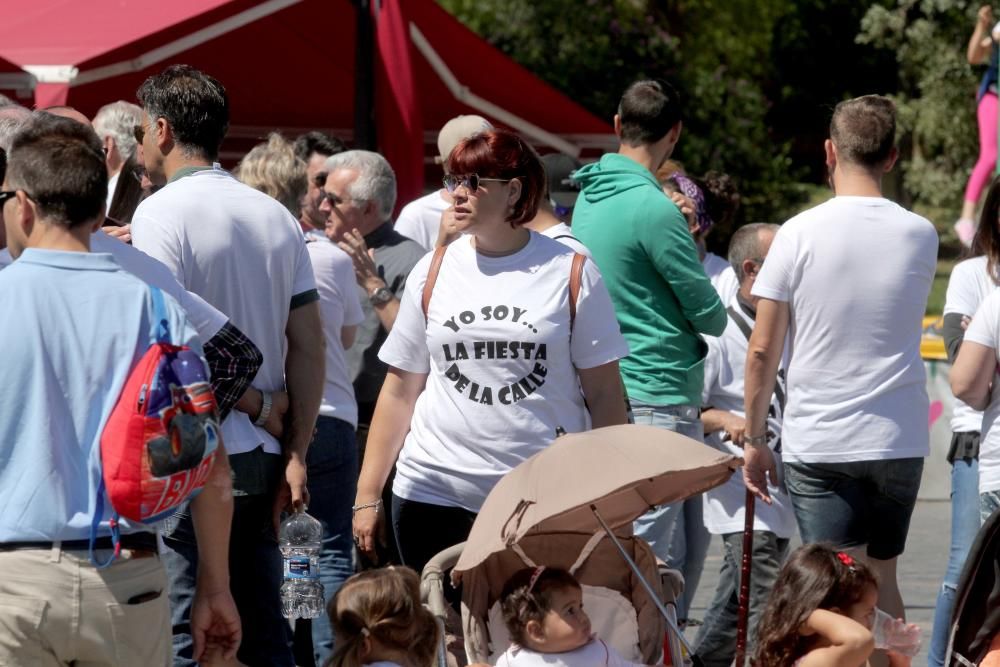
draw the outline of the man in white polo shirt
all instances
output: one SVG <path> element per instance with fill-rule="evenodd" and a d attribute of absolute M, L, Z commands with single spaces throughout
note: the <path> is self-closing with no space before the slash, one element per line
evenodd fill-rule
<path fill-rule="evenodd" d="M 307 500 L 305 458 L 317 416 L 324 383 L 324 349 L 316 286 L 299 222 L 276 200 L 237 181 L 214 163 L 228 126 L 228 99 L 221 83 L 189 66 L 174 65 L 146 80 L 137 93 L 143 109 L 143 122 L 137 133 L 141 136 L 146 169 L 153 182 L 167 184 L 139 206 L 132 221 L 133 245 L 164 263 L 187 289 L 196 293 L 224 313 L 259 347 L 265 359 L 248 395 L 223 424 L 224 439 L 234 473 L 235 508 L 230 546 L 231 588 L 241 615 L 244 639 L 238 657 L 245 665 L 293 666 L 289 630 L 280 607 L 281 558 L 274 533 L 274 510 L 291 505 L 300 508 Z M 164 560 L 170 575 L 176 665 L 193 665 L 189 632 L 190 592 L 196 577 L 195 544 L 188 515 L 182 513 L 164 536 Z M 287 412 L 280 440 L 263 427 L 274 410 L 283 411 L 282 390 L 287 391 Z"/>
<path fill-rule="evenodd" d="M 787 332 L 790 336 L 787 404 L 782 428 L 783 468 L 803 542 L 829 542 L 864 558 L 880 576 L 878 607 L 898 618 L 905 612 L 896 581 L 896 559 L 903 551 L 925 456 L 929 453 L 928 408 L 924 368 L 919 349 L 921 323 L 936 266 L 938 239 L 932 223 L 882 197 L 881 178 L 895 164 L 895 108 L 888 98 L 870 95 L 837 104 L 824 150 L 835 197 L 787 221 L 777 234 L 752 292 L 760 298 L 746 366 L 745 395 L 747 417 L 744 476 L 749 487 L 768 501 L 765 473 L 775 482 L 777 470 L 767 443 L 766 417 Z"/>

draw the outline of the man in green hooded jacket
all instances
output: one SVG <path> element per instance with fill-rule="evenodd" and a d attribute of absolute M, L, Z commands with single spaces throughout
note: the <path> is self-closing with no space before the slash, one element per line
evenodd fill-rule
<path fill-rule="evenodd" d="M 719 336 L 727 324 L 727 312 L 703 269 L 685 218 L 663 191 L 654 174 L 671 154 L 681 133 L 681 109 L 677 92 L 666 82 L 646 80 L 634 83 L 624 92 L 614 123 L 621 148 L 573 174 L 582 187 L 574 214 L 573 233 L 590 250 L 603 275 L 632 354 L 621 361 L 621 371 L 636 422 L 662 427 L 701 441 L 703 436 L 699 414 L 706 346 L 700 334 Z M 671 543 L 669 563 L 686 574 L 685 599 L 690 599 L 699 579 L 708 537 L 702 528 L 700 497 L 689 502 L 655 509 L 636 522 L 636 534 L 649 541 L 658 557 L 666 560 Z M 682 599 L 679 617 L 686 616 L 686 603 Z M 684 533 L 698 538 L 684 540 Z M 682 531 L 679 515 L 686 525 Z"/>

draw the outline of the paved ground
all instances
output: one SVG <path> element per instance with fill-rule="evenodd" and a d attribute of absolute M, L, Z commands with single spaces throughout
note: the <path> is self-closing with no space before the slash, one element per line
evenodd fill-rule
<path fill-rule="evenodd" d="M 900 558 L 899 569 L 900 586 L 907 608 L 908 620 L 919 624 L 923 630 L 924 644 L 922 651 L 913 661 L 914 667 L 924 667 L 926 663 L 926 651 L 930 633 L 936 596 L 945 570 L 950 538 L 950 503 L 941 501 L 920 501 L 916 506 L 907 545 L 907 552 Z M 716 586 L 719 569 L 721 565 L 721 541 L 716 537 L 705 566 L 705 570 L 693 604 L 692 617 L 702 618 Z M 693 638 L 693 632 L 689 631 L 689 635 Z"/>

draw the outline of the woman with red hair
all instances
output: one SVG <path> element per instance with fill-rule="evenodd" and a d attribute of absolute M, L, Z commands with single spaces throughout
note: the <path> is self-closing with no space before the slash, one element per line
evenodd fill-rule
<path fill-rule="evenodd" d="M 600 273 L 590 260 L 581 265 L 570 248 L 524 227 L 535 215 L 544 189 L 544 170 L 535 152 L 513 132 L 492 129 L 459 142 L 448 159 L 445 185 L 455 203 L 445 214 L 458 237 L 453 243 L 423 258 L 410 273 L 395 324 L 378 356 L 390 366 L 372 421 L 354 509 L 354 536 L 362 552 L 373 555 L 377 523 L 385 515 L 380 499 L 392 466 L 396 464 L 391 515 L 403 563 L 419 571 L 436 552 L 465 540 L 476 515 L 490 490 L 506 472 L 552 442 L 558 428 L 570 432 L 623 423 L 627 420 L 617 361 L 629 353 Z M 571 290 L 571 273 L 578 270 L 579 286 Z"/>

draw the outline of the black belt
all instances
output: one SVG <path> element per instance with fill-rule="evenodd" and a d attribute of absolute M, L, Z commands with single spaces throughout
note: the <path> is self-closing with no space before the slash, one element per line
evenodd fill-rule
<path fill-rule="evenodd" d="M 122 535 L 120 539 L 121 548 L 126 550 L 157 553 L 157 543 L 155 534 L 146 532 Z M 52 549 L 54 541 L 15 541 L 11 542 L 0 543 L 0 551 L 7 551 L 25 549 Z M 82 540 L 69 540 L 61 541 L 61 549 L 69 551 L 74 550 L 87 551 L 90 547 L 90 540 L 84 539 Z M 94 543 L 94 549 L 99 550 L 109 550 L 115 548 L 110 537 L 98 537 Z"/>

